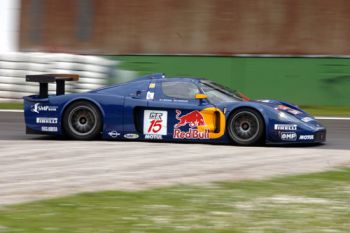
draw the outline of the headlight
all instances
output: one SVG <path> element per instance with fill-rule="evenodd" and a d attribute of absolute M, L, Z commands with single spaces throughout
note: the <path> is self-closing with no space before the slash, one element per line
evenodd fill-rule
<path fill-rule="evenodd" d="M 300 121 L 296 118 L 297 117 L 291 116 L 291 115 L 284 112 L 279 112 L 279 119 L 283 121 L 296 122 Z"/>

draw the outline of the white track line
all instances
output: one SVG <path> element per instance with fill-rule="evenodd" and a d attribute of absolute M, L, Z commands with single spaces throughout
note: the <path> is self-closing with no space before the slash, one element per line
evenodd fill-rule
<path fill-rule="evenodd" d="M 321 120 L 350 120 L 350 117 L 331 117 L 321 116 L 317 116 L 314 118 Z"/>
<path fill-rule="evenodd" d="M 0 109 L 0 112 L 15 112 L 13 113 L 18 112 L 24 112 L 24 110 L 16 109 Z"/>
<path fill-rule="evenodd" d="M 350 120 L 350 117 L 333 117 L 321 116 L 317 116 L 314 118 L 321 120 Z M 17 109 L 0 109 L 0 112 L 6 112 L 21 113 L 25 111 L 18 109 Z"/>

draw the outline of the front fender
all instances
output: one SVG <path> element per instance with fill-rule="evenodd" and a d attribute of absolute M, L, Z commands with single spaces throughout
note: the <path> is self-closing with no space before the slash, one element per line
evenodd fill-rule
<path fill-rule="evenodd" d="M 264 122 L 265 138 L 265 139 L 269 139 L 269 134 L 268 130 L 270 127 L 271 122 L 270 119 L 273 118 L 278 118 L 278 116 L 275 109 L 265 106 L 260 104 L 256 102 L 249 101 L 245 101 L 243 102 L 230 103 L 225 106 L 226 110 L 227 108 L 225 115 L 227 120 L 233 112 L 241 108 L 250 108 L 256 110 L 260 113 L 262 117 Z"/>

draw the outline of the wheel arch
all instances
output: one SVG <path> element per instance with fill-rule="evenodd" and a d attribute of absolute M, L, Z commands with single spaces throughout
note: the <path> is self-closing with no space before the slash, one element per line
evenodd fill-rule
<path fill-rule="evenodd" d="M 228 133 L 228 129 L 227 128 L 229 124 L 227 122 L 234 113 L 235 112 L 238 110 L 243 109 L 251 109 L 256 111 L 262 117 L 264 125 L 263 128 L 264 132 L 263 133 L 265 142 L 268 137 L 267 132 L 268 131 L 267 129 L 269 122 L 269 121 L 263 109 L 255 107 L 256 106 L 245 105 L 241 105 L 236 107 L 235 107 L 230 110 L 229 113 L 226 118 L 226 130 Z"/>
<path fill-rule="evenodd" d="M 102 125 L 102 131 L 104 127 L 104 123 L 105 113 L 103 110 L 102 106 L 96 101 L 90 98 L 84 97 L 80 97 L 72 99 L 71 100 L 66 102 L 63 107 L 61 111 L 61 119 L 60 121 L 62 126 L 63 124 L 64 115 L 68 107 L 69 106 L 76 102 L 83 101 L 89 102 L 90 103 L 97 107 L 101 115 Z"/>

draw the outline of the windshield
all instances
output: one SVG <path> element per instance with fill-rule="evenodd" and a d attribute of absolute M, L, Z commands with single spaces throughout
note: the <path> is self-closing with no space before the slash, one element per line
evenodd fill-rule
<path fill-rule="evenodd" d="M 249 98 L 248 98 L 239 92 L 237 91 L 232 90 L 229 88 L 213 82 L 206 80 L 202 80 L 200 84 L 200 86 L 203 91 L 208 97 L 209 101 L 214 104 L 216 103 L 225 102 L 233 102 L 249 100 Z"/>

